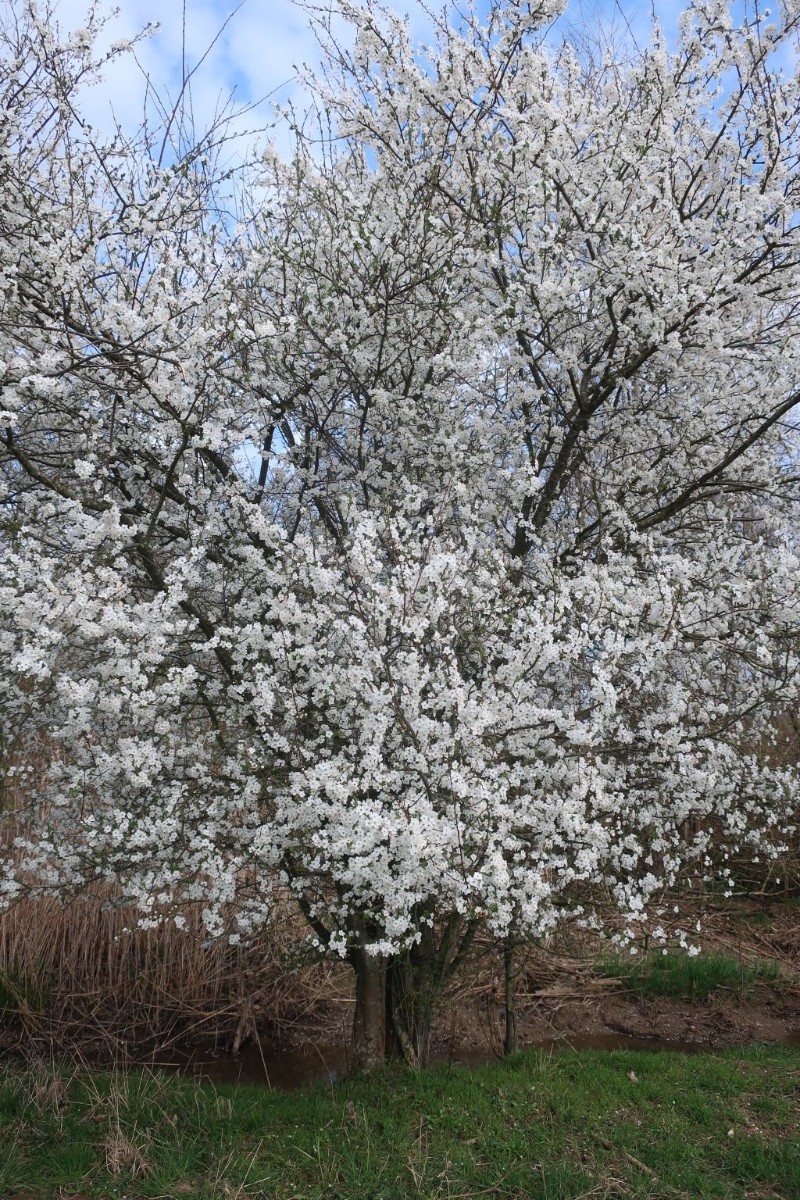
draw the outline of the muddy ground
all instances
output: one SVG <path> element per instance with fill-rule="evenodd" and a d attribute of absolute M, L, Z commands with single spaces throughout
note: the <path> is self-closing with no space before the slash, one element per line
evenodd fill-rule
<path fill-rule="evenodd" d="M 685 927 L 701 920 L 701 932 L 691 936 L 704 953 L 731 955 L 746 966 L 767 962 L 779 964 L 779 977 L 734 989 L 721 988 L 702 1001 L 674 1000 L 663 997 L 636 998 L 622 982 L 598 973 L 596 964 L 606 950 L 596 937 L 569 929 L 549 947 L 531 951 L 521 966 L 517 1002 L 520 1045 L 560 1042 L 601 1045 L 619 1039 L 653 1039 L 660 1042 L 714 1048 L 760 1041 L 800 1040 L 800 904 L 757 898 L 703 905 L 703 911 L 682 912 L 675 920 Z M 499 1053 L 502 1046 L 502 990 L 498 964 L 486 963 L 477 973 L 471 987 L 462 985 L 460 1002 L 446 1005 L 436 1031 L 437 1045 L 479 1045 Z"/>

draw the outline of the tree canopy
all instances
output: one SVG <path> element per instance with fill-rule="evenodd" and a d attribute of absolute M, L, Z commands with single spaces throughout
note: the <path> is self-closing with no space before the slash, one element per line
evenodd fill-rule
<path fill-rule="evenodd" d="M 224 202 L 217 130 L 185 147 L 160 130 L 103 140 L 80 119 L 78 89 L 93 70 L 96 24 L 65 40 L 36 5 L 15 0 L 3 31 L 0 282 L 0 706 L 24 800 L 24 763 L 47 761 L 30 786 L 31 816 L 9 854 L 3 889 L 71 888 L 109 879 L 153 921 L 201 903 L 209 931 L 242 938 L 270 919 L 274 879 L 291 889 L 321 946 L 349 957 L 362 977 L 425 950 L 440 983 L 477 925 L 541 935 L 599 888 L 635 923 L 687 866 L 709 872 L 715 849 L 762 841 L 796 812 L 799 772 L 767 753 L 780 714 L 798 705 L 798 403 L 800 399 L 799 80 L 775 65 L 797 37 L 797 5 L 735 21 L 726 4 L 698 1 L 685 10 L 676 47 L 658 33 L 635 55 L 591 58 L 543 33 L 556 10 L 509 1 L 454 24 L 438 19 L 432 46 L 416 47 L 406 23 L 376 3 L 334 5 L 355 33 L 347 46 L 316 16 L 327 64 L 288 159 L 269 146 L 237 179 L 235 211 Z"/>

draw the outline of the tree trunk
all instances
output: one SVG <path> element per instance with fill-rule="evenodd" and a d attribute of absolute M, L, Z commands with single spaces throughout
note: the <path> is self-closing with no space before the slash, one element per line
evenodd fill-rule
<path fill-rule="evenodd" d="M 514 942 L 510 939 L 506 939 L 503 946 L 504 980 L 504 1005 L 505 1019 L 504 1042 L 504 1055 L 514 1054 L 518 1048 L 516 1013 L 516 995 L 515 948 Z"/>
<path fill-rule="evenodd" d="M 349 960 L 356 974 L 356 999 L 353 1026 L 352 1049 L 352 1072 L 358 1074 L 363 1074 L 383 1064 L 386 1050 L 385 1021 L 385 960 L 379 956 L 371 955 L 361 948 L 350 949 Z"/>
<path fill-rule="evenodd" d="M 438 1001 L 444 988 L 453 976 L 468 952 L 478 925 L 460 914 L 451 914 L 435 932 L 432 923 L 421 922 L 419 941 L 407 951 L 390 959 L 387 964 L 386 979 L 387 1053 L 412 1065 L 426 1065 L 429 1059 L 431 1031 Z"/>
<path fill-rule="evenodd" d="M 458 914 L 452 914 L 444 923 L 437 943 L 432 924 L 423 924 L 419 942 L 403 953 L 384 958 L 367 954 L 363 947 L 374 933 L 361 921 L 355 921 L 352 927 L 355 942 L 347 956 L 356 976 L 356 1001 L 353 1026 L 352 1069 L 354 1073 L 365 1073 L 384 1062 L 385 1057 L 399 1058 L 412 1065 L 425 1065 L 429 1057 L 431 1029 L 437 1001 L 443 988 L 455 972 L 468 951 L 478 924 Z"/>
<path fill-rule="evenodd" d="M 429 1055 L 430 1035 L 436 996 L 435 983 L 427 961 L 405 954 L 393 957 L 387 965 L 386 976 L 387 1050 L 389 1056 L 401 1059 L 410 1065 L 425 1065 Z"/>

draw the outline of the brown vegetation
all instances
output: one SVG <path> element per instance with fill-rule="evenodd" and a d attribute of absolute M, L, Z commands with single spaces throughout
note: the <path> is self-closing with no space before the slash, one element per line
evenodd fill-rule
<path fill-rule="evenodd" d="M 6 1040 L 64 1045 L 104 1042 L 109 1052 L 133 1051 L 180 1041 L 214 1040 L 235 1051 L 260 1028 L 286 1029 L 305 1019 L 331 990 L 336 965 L 321 962 L 306 948 L 304 924 L 286 901 L 274 926 L 246 947 L 232 946 L 223 938 L 212 941 L 203 938 L 199 913 L 181 930 L 168 920 L 153 930 L 136 927 L 137 912 L 113 904 L 110 899 L 80 897 L 67 902 L 51 898 L 25 899 L 0 915 L 0 1008 L 5 1016 Z"/>
<path fill-rule="evenodd" d="M 282 924 L 245 949 L 201 939 L 198 920 L 187 932 L 167 923 L 155 929 L 126 931 L 135 916 L 129 911 L 85 899 L 67 904 L 29 899 L 0 917 L 0 984 L 5 996 L 3 1039 L 9 1049 L 80 1050 L 94 1060 L 124 1056 L 182 1062 L 192 1046 L 200 1062 L 211 1047 L 234 1053 L 251 1042 L 240 1067 L 213 1054 L 211 1066 L 224 1077 L 261 1077 L 261 1067 L 273 1079 L 283 1059 L 288 1080 L 317 1077 L 330 1060 L 339 1072 L 347 1067 L 345 1048 L 352 1020 L 352 973 L 344 964 L 322 963 L 300 952 L 305 927 L 287 903 Z M 702 915 L 703 933 L 696 938 L 707 952 L 731 955 L 743 964 L 781 963 L 780 978 L 760 981 L 754 989 L 722 989 L 706 1002 L 630 996 L 619 979 L 597 971 L 604 944 L 595 936 L 568 924 L 547 945 L 515 947 L 516 1018 L 520 1045 L 555 1043 L 602 1046 L 650 1041 L 716 1046 L 750 1041 L 786 1040 L 800 1035 L 800 921 L 796 898 L 775 896 L 730 899 L 683 897 L 676 925 Z M 433 1028 L 432 1057 L 480 1060 L 503 1056 L 505 998 L 503 949 L 488 938 L 477 939 L 469 962 L 449 988 Z"/>

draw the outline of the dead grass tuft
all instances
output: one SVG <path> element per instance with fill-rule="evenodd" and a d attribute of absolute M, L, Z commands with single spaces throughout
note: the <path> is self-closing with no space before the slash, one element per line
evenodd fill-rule
<path fill-rule="evenodd" d="M 56 1117 L 60 1125 L 67 1108 L 75 1074 L 67 1076 L 55 1068 L 54 1064 L 45 1060 L 32 1058 L 26 1071 L 17 1077 L 22 1102 L 24 1109 L 31 1109 L 39 1116 L 46 1114 Z"/>
<path fill-rule="evenodd" d="M 103 1145 L 105 1167 L 112 1176 L 117 1177 L 124 1174 L 133 1178 L 146 1177 L 152 1170 L 146 1156 L 146 1140 L 136 1141 L 118 1126 L 108 1130 L 104 1138 Z"/>

